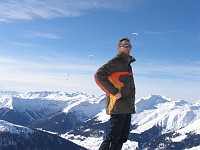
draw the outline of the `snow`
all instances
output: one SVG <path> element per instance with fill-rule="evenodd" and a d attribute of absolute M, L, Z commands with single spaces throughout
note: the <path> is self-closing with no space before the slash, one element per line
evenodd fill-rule
<path fill-rule="evenodd" d="M 163 132 L 172 131 L 174 131 L 187 126 L 192 122 L 193 122 L 197 119 L 199 119 L 200 109 L 195 108 L 194 110 L 193 105 L 192 105 L 182 100 L 176 101 L 167 101 L 160 99 L 161 100 L 158 104 L 158 101 L 155 101 L 155 96 L 153 96 L 151 100 L 151 97 L 139 99 L 139 101 L 137 101 L 136 105 L 137 107 L 139 103 L 140 111 L 135 115 L 133 115 L 132 122 L 132 124 L 135 124 L 139 127 L 130 132 L 135 133 L 141 133 L 151 128 L 156 125 L 163 127 Z M 142 105 L 142 101 L 143 102 L 145 101 L 144 105 Z"/>
<path fill-rule="evenodd" d="M 102 138 L 92 137 L 86 138 L 82 136 L 79 135 L 77 136 L 70 134 L 72 135 L 64 134 L 66 135 L 61 135 L 61 137 L 65 138 L 77 144 L 87 148 L 89 150 L 98 150 L 99 147 L 103 139 Z"/>
<path fill-rule="evenodd" d="M 73 106 L 74 107 L 70 109 L 70 112 L 77 112 L 81 113 L 89 118 L 93 117 L 94 116 L 102 110 L 105 106 L 104 102 L 103 101 L 99 103 L 91 103 L 88 101 L 83 101 L 85 102 L 80 102 L 79 105 Z"/>
<path fill-rule="evenodd" d="M 186 138 L 187 138 L 187 135 L 181 135 L 177 137 L 170 139 L 174 142 L 180 142 Z"/>
<path fill-rule="evenodd" d="M 143 97 L 137 100 L 136 101 L 136 110 L 138 113 L 143 111 L 144 110 L 156 109 L 156 106 L 159 104 L 164 103 L 170 101 L 166 99 L 165 100 L 163 96 L 155 95 L 151 95 L 147 97 Z"/>
<path fill-rule="evenodd" d="M 200 150 L 200 146 L 195 146 L 197 147 L 193 147 L 189 149 L 184 149 L 187 150 Z"/>
<path fill-rule="evenodd" d="M 35 128 L 38 130 L 52 134 L 57 135 L 59 134 L 57 132 L 53 132 L 45 130 L 41 128 Z"/>
<path fill-rule="evenodd" d="M 110 119 L 110 115 L 104 115 L 106 114 L 106 110 L 104 108 L 101 112 L 96 115 L 98 122 L 99 120 L 101 124 L 102 123 L 106 122 Z"/>
<path fill-rule="evenodd" d="M 93 117 L 95 115 L 103 109 L 105 105 L 104 106 L 105 102 L 101 99 L 105 99 L 105 95 L 102 95 L 98 97 L 96 97 L 93 95 L 89 95 L 77 92 L 78 93 L 74 93 L 58 92 L 49 92 L 43 91 L 45 92 L 34 92 L 24 93 L 18 94 L 18 96 L 13 97 L 10 95 L 3 95 L 0 99 L 0 108 L 14 109 L 19 112 L 24 113 L 25 113 L 27 117 L 28 115 L 31 120 L 32 121 L 41 117 L 41 115 L 45 115 L 50 114 L 61 111 L 67 114 L 69 112 L 76 112 L 80 114 L 80 118 L 84 116 L 87 118 Z M 31 115 L 34 114 L 34 117 Z"/>
<path fill-rule="evenodd" d="M 200 106 L 200 100 L 196 102 L 195 101 L 194 106 Z"/>
<path fill-rule="evenodd" d="M 13 108 L 12 101 L 12 97 L 10 96 L 3 96 L 5 97 L 0 97 L 0 108 L 14 109 Z"/>
<path fill-rule="evenodd" d="M 123 146 L 122 150 L 136 150 L 138 147 L 138 142 L 128 140 L 127 142 L 123 144 Z"/>
<path fill-rule="evenodd" d="M 34 131 L 30 129 L 29 128 L 18 125 L 15 125 L 11 123 L 1 120 L 0 121 L 0 132 L 8 132 L 18 134 L 22 133 L 22 132 L 26 134 L 31 133 Z"/>
<path fill-rule="evenodd" d="M 196 120 L 187 126 L 181 129 L 177 130 L 178 133 L 185 134 L 191 132 L 198 134 L 200 134 L 200 119 L 199 119 L 197 120 Z"/>
<path fill-rule="evenodd" d="M 90 137 L 86 138 L 82 136 L 76 136 L 72 134 L 68 135 L 69 134 L 64 134 L 60 136 L 64 138 L 65 138 L 71 141 L 88 149 L 89 150 L 98 150 L 101 143 L 102 143 L 103 139 L 102 137 L 98 138 L 100 137 Z M 133 141 L 128 140 L 126 143 L 124 143 L 122 150 L 133 150 L 137 148 L 138 147 L 138 143 Z"/>

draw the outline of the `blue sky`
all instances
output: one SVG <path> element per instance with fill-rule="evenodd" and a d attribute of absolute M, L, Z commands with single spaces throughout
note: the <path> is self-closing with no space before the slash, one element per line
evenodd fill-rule
<path fill-rule="evenodd" d="M 0 73 L 0 90 L 12 90 L 25 92 L 32 91 L 59 91 L 74 92 L 78 91 L 90 94 L 98 95 L 103 94 L 102 90 L 94 83 L 93 76 L 96 70 L 110 59 L 116 55 L 117 49 L 117 42 L 124 37 L 129 37 L 133 46 L 131 54 L 138 60 L 132 64 L 137 92 L 136 97 L 138 98 L 152 94 L 164 95 L 175 100 L 182 99 L 192 102 L 200 100 L 200 7 L 200 2 L 197 0 L 169 0 L 165 1 L 157 0 L 104 0 L 45 0 L 41 1 L 37 0 L 2 0 L 0 3 Z M 136 31 L 139 35 L 135 37 L 131 34 Z"/>

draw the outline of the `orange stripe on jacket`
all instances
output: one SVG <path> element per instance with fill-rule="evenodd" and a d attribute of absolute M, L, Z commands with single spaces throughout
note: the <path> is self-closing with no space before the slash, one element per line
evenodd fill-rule
<path fill-rule="evenodd" d="M 118 89 L 119 89 L 120 92 L 121 90 L 124 85 L 119 79 L 120 76 L 123 75 L 131 75 L 134 73 L 128 72 L 116 72 L 114 73 L 110 76 L 108 76 L 108 80 Z M 113 108 L 115 104 L 117 99 L 116 95 L 114 95 L 109 91 L 95 78 L 95 81 L 98 86 L 105 92 L 109 95 L 110 95 L 110 96 L 109 111 L 108 109 L 109 113 L 110 113 L 110 112 Z"/>
<path fill-rule="evenodd" d="M 120 89 L 124 86 L 122 82 L 119 81 L 119 77 L 122 75 L 132 75 L 132 73 L 128 72 L 116 72 L 114 73 L 110 76 L 108 76 L 109 81 L 113 83 L 114 86 L 120 90 L 122 90 Z"/>
<path fill-rule="evenodd" d="M 110 76 L 108 77 L 109 81 L 113 83 L 114 86 L 118 89 L 119 89 L 120 92 L 121 90 L 124 85 L 119 79 L 120 76 L 123 75 L 132 75 L 132 73 L 128 72 L 117 72 L 115 73 L 114 73 Z M 110 115 L 110 112 L 113 108 L 117 100 L 117 97 L 114 95 L 110 95 L 110 96 L 109 111 L 108 109 Z"/>
<path fill-rule="evenodd" d="M 109 95 L 111 95 L 111 93 L 98 81 L 95 77 L 95 81 L 98 86 L 106 93 Z"/>

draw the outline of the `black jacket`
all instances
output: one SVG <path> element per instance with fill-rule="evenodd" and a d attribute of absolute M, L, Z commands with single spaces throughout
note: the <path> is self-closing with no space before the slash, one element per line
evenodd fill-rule
<path fill-rule="evenodd" d="M 131 62 L 135 61 L 134 57 L 128 55 L 122 52 L 118 53 L 115 57 L 98 69 L 95 75 L 95 80 L 98 86 L 107 94 L 106 101 L 106 110 L 107 114 L 131 114 L 135 113 L 135 87 L 131 64 Z M 115 96 L 120 90 L 122 97 L 118 100 L 117 101 Z"/>

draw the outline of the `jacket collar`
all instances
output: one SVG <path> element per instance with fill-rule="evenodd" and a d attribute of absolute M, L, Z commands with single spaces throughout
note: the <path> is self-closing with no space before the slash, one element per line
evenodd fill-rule
<path fill-rule="evenodd" d="M 127 64 L 129 64 L 137 60 L 132 56 L 126 54 L 122 52 L 118 52 L 118 54 L 117 55 L 123 59 Z"/>

